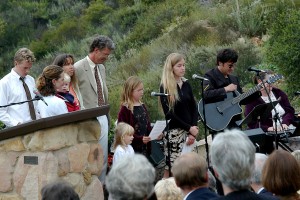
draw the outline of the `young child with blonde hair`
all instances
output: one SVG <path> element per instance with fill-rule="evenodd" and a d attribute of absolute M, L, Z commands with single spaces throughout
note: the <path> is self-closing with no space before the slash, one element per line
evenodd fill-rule
<path fill-rule="evenodd" d="M 126 123 L 122 122 L 121 122 L 117 124 L 115 132 L 113 148 L 114 149 L 113 164 L 114 164 L 120 160 L 122 158 L 126 156 L 134 155 L 134 151 L 131 145 L 131 144 L 133 140 L 134 128 L 130 125 Z"/>
<path fill-rule="evenodd" d="M 64 73 L 64 83 L 62 87 L 62 88 L 57 89 L 57 91 L 56 96 L 62 99 L 63 99 L 67 106 L 68 111 L 70 112 L 79 110 L 80 108 L 78 104 L 76 104 L 74 97 L 70 92 L 69 94 L 69 86 L 71 81 L 71 77 L 66 73 Z"/>

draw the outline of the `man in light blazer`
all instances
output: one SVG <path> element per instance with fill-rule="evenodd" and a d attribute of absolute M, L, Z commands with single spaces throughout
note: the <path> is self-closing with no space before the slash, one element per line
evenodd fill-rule
<path fill-rule="evenodd" d="M 106 36 L 101 35 L 95 37 L 90 46 L 88 55 L 74 64 L 75 70 L 75 75 L 77 76 L 79 89 L 82 95 L 83 99 L 83 106 L 86 108 L 92 108 L 108 104 L 108 90 L 106 84 L 106 79 L 105 68 L 103 64 L 108 58 L 111 53 L 115 48 L 115 44 L 110 38 Z M 107 115 L 97 117 L 101 127 L 101 135 L 99 139 L 99 143 L 103 149 L 103 168 L 101 174 L 99 178 L 103 185 L 105 180 L 107 169 L 108 142 L 108 132 L 109 128 Z M 98 84 L 96 79 L 98 78 Z"/>

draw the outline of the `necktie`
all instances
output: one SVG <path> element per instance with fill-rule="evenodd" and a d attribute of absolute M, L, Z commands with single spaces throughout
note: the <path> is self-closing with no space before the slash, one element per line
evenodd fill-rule
<path fill-rule="evenodd" d="M 95 69 L 95 78 L 97 87 L 98 101 L 98 105 L 100 106 L 105 105 L 103 97 L 102 87 L 98 72 L 98 66 L 96 65 L 94 69 Z"/>
<path fill-rule="evenodd" d="M 25 82 L 24 77 L 20 77 L 21 82 L 22 81 L 24 89 L 26 94 L 27 100 L 32 100 L 32 99 L 28 86 Z M 32 120 L 36 120 L 36 118 L 34 106 L 32 101 L 29 101 L 28 103 L 30 114 Z"/>

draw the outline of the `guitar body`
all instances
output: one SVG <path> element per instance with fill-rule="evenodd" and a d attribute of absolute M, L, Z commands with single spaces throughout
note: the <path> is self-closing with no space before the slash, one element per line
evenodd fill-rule
<path fill-rule="evenodd" d="M 221 131 L 225 129 L 228 125 L 233 117 L 237 115 L 242 113 L 242 109 L 238 102 L 237 103 L 233 103 L 233 101 L 234 97 L 232 92 L 228 93 L 227 92 L 227 97 L 224 101 L 213 103 L 205 104 L 206 124 L 206 126 L 212 130 L 217 131 Z M 198 104 L 198 110 L 201 118 L 203 122 L 204 121 L 203 108 L 203 100 L 201 99 Z"/>

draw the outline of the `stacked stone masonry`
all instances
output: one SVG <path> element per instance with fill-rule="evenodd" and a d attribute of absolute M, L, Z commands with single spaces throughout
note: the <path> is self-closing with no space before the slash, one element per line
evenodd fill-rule
<path fill-rule="evenodd" d="M 100 136 L 100 127 L 97 119 L 78 122 L 38 131 L 25 135 L 5 140 L 0 142 L 0 200 L 41 200 L 41 188 L 46 184 L 58 180 L 63 180 L 68 182 L 73 185 L 81 200 L 103 200 L 103 191 L 101 183 L 98 178 L 102 168 L 103 162 L 103 155 L 101 146 L 97 143 Z"/>

